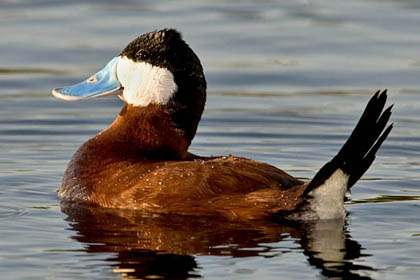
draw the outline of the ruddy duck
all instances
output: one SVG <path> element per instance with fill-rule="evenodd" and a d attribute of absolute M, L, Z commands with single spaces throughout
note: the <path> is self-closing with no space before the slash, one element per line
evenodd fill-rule
<path fill-rule="evenodd" d="M 239 157 L 201 157 L 188 152 L 188 148 L 195 134 L 206 100 L 206 82 L 200 60 L 175 29 L 164 29 L 142 35 L 127 45 L 118 57 L 113 58 L 103 69 L 85 81 L 75 85 L 53 89 L 53 95 L 64 100 L 78 100 L 109 95 L 118 95 L 126 103 L 116 120 L 106 129 L 82 145 L 74 155 L 67 167 L 59 193 L 63 199 L 78 206 L 91 205 L 106 207 L 136 209 L 165 214 L 212 216 L 243 220 L 280 218 L 296 220 L 331 219 L 345 217 L 344 201 L 345 194 L 367 170 L 374 160 L 377 151 L 392 129 L 392 124 L 385 129 L 391 114 L 391 106 L 384 110 L 387 97 L 386 91 L 376 92 L 369 102 L 359 122 L 343 147 L 331 161 L 324 165 L 310 182 L 304 182 L 271 165 Z"/>

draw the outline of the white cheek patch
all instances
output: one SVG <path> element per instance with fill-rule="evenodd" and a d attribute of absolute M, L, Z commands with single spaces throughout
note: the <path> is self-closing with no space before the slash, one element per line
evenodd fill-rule
<path fill-rule="evenodd" d="M 123 93 L 123 97 L 126 102 L 135 106 L 146 106 L 150 104 L 155 104 L 162 105 L 167 104 L 177 90 L 178 88 L 174 80 L 173 74 L 169 70 L 162 68 L 143 62 L 135 62 L 126 57 L 122 57 L 119 61 L 117 67 L 117 77 L 124 89 Z"/>

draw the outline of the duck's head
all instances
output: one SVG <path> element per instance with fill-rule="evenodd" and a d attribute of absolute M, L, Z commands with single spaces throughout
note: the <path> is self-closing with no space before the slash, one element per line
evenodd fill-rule
<path fill-rule="evenodd" d="M 164 112 L 170 115 L 171 120 L 176 128 L 184 133 L 185 138 L 190 142 L 194 136 L 203 110 L 206 98 L 206 83 L 201 64 L 198 57 L 185 42 L 177 31 L 173 29 L 165 29 L 141 35 L 131 42 L 124 48 L 120 55 L 114 58 L 100 71 L 81 83 L 52 90 L 54 96 L 65 100 L 78 100 L 111 95 L 118 95 L 126 104 L 126 110 L 139 110 L 150 107 L 159 108 Z"/>

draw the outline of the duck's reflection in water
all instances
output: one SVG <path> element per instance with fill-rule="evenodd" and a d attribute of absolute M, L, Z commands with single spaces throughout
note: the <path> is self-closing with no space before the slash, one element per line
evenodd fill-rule
<path fill-rule="evenodd" d="M 281 242 L 285 237 L 290 243 L 290 236 L 299 243 L 310 264 L 318 268 L 324 276 L 340 279 L 370 279 L 365 274 L 374 268 L 353 264 L 361 255 L 361 247 L 356 241 L 351 240 L 343 220 L 323 221 L 301 224 L 284 224 L 280 222 L 232 222 L 207 218 L 172 216 L 157 216 L 134 211 L 97 208 L 89 208 L 77 209 L 62 205 L 62 211 L 67 214 L 71 229 L 75 231 L 73 238 L 83 244 L 87 253 L 102 253 L 107 252 L 116 253 L 115 257 L 107 259 L 114 272 L 119 273 L 126 279 L 135 278 L 171 278 L 182 279 L 196 277 L 200 277 L 198 267 L 194 255 L 208 255 L 238 257 L 252 257 L 274 255 L 287 258 L 287 254 L 282 256 L 278 248 L 281 244 L 274 244 Z M 290 249 L 283 252 L 289 252 L 296 249 Z"/>

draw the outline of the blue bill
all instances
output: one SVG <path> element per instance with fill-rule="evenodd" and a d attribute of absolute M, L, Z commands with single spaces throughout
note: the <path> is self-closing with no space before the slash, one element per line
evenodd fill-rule
<path fill-rule="evenodd" d="M 122 87 L 117 77 L 116 70 L 117 64 L 120 58 L 119 56 L 114 58 L 101 70 L 86 80 L 77 84 L 60 88 L 56 88 L 52 90 L 52 94 L 56 97 L 62 99 L 72 101 L 80 100 L 97 97 L 120 94 L 122 90 Z"/>

